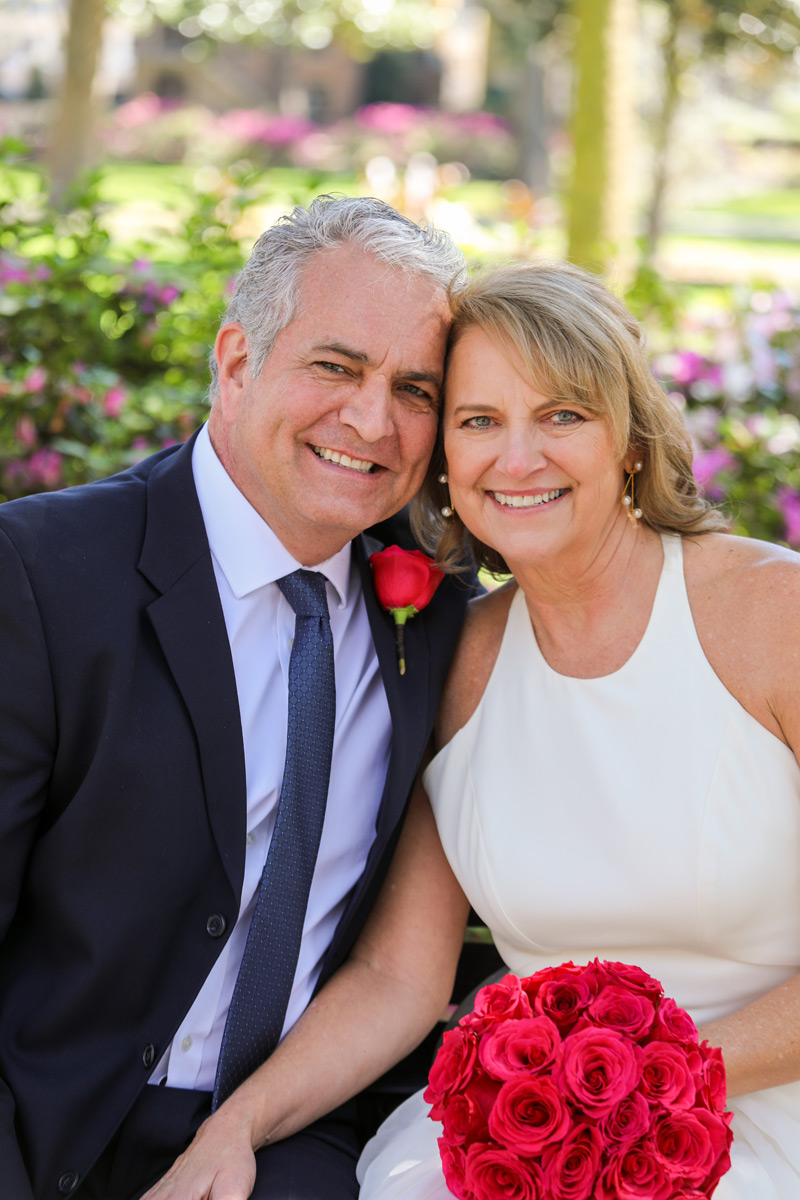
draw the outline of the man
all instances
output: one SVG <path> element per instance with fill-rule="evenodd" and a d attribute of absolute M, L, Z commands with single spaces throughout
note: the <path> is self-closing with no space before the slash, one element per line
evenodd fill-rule
<path fill-rule="evenodd" d="M 0 1175 L 4 1200 L 113 1199 L 140 1195 L 166 1171 L 207 1115 L 257 1066 L 348 952 L 371 906 L 395 843 L 417 763 L 430 734 L 466 597 L 447 581 L 407 629 L 407 675 L 397 672 L 392 625 L 372 592 L 364 530 L 405 506 L 422 479 L 435 437 L 448 318 L 446 288 L 461 271 L 460 255 L 444 235 L 421 229 L 378 201 L 321 198 L 268 229 L 254 248 L 216 340 L 210 420 L 192 440 L 99 484 L 10 503 L 0 510 L 0 1055 Z M 345 1112 L 291 1140 L 259 1152 L 256 1197 L 352 1197 L 356 1140 Z"/>

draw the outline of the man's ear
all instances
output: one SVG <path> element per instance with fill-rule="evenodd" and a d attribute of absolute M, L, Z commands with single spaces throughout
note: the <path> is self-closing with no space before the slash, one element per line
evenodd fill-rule
<path fill-rule="evenodd" d="M 249 347 L 244 331 L 239 323 L 231 323 L 223 326 L 218 332 L 215 343 L 215 354 L 218 367 L 219 396 L 218 403 L 225 422 L 235 421 L 245 384 Z"/>

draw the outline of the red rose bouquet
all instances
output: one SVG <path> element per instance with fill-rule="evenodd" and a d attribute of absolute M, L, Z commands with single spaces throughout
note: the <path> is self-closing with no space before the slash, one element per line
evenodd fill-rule
<path fill-rule="evenodd" d="M 725 1112 L 726 1086 L 721 1052 L 700 1041 L 691 1017 L 663 994 L 662 986 L 638 967 L 595 960 L 584 967 L 568 963 L 520 979 L 512 975 L 477 992 L 474 1010 L 446 1034 L 431 1070 L 424 1099 L 432 1105 L 430 1117 L 444 1123 L 439 1147 L 448 1190 L 463 1200 L 705 1200 L 730 1166 L 731 1114 Z"/>

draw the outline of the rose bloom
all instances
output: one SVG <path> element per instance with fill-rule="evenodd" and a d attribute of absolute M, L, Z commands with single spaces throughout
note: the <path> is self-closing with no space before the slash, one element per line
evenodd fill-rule
<path fill-rule="evenodd" d="M 482 1070 L 476 1069 L 465 1091 L 448 1094 L 442 1098 L 439 1105 L 444 1134 L 454 1142 L 458 1144 L 475 1140 L 489 1141 L 488 1118 L 500 1089 L 501 1084 L 487 1076 Z M 435 1117 L 433 1110 L 430 1116 Z"/>
<path fill-rule="evenodd" d="M 555 980 L 544 982 L 538 990 L 534 1003 L 534 1012 L 548 1017 L 556 1024 L 562 1034 L 569 1032 L 589 1005 L 594 994 L 590 980 L 578 976 L 573 979 Z"/>
<path fill-rule="evenodd" d="M 571 1131 L 560 1146 L 546 1152 L 543 1158 L 543 1171 L 546 1194 L 554 1200 L 588 1200 L 592 1193 L 599 1170 L 603 1147 L 602 1139 L 597 1129 L 588 1125 L 579 1125 Z"/>
<path fill-rule="evenodd" d="M 472 1028 L 478 1033 L 483 1033 L 496 1023 L 510 1019 L 531 1018 L 533 1014 L 530 1002 L 517 976 L 509 974 L 497 983 L 481 988 L 476 995 L 473 1012 L 464 1018 L 461 1023 L 462 1027 Z"/>
<path fill-rule="evenodd" d="M 637 1040 L 645 1036 L 652 1027 L 655 1017 L 655 1009 L 652 1003 L 644 994 L 631 992 L 621 986 L 609 985 L 590 1003 L 586 1013 L 587 1018 L 596 1025 L 616 1030 Z"/>
<path fill-rule="evenodd" d="M 488 1141 L 490 1136 L 488 1130 L 487 1116 L 474 1097 L 467 1093 L 458 1093 L 447 1098 L 443 1103 L 442 1123 L 444 1136 L 451 1144 L 462 1145 L 468 1141 Z"/>
<path fill-rule="evenodd" d="M 732 1137 L 725 1120 L 704 1110 L 692 1112 L 671 1112 L 656 1121 L 653 1144 L 657 1156 L 672 1176 L 690 1184 L 702 1184 L 707 1180 L 720 1158 L 727 1155 Z"/>
<path fill-rule="evenodd" d="M 552 1068 L 561 1050 L 561 1037 L 555 1024 L 546 1017 L 533 1017 L 501 1022 L 491 1027 L 480 1042 L 479 1053 L 481 1064 L 493 1078 L 501 1080 L 513 1080 L 520 1072 L 539 1074 Z"/>
<path fill-rule="evenodd" d="M 602 1121 L 600 1127 L 605 1143 L 609 1146 L 617 1146 L 622 1147 L 642 1138 L 650 1131 L 650 1108 L 646 1099 L 640 1092 L 634 1092 L 624 1098 L 620 1102 Z"/>
<path fill-rule="evenodd" d="M 469 1148 L 467 1155 L 464 1182 L 469 1194 L 476 1200 L 543 1200 L 544 1194 L 541 1170 L 537 1165 L 524 1160 L 512 1151 L 501 1146 L 479 1144 Z"/>
<path fill-rule="evenodd" d="M 630 1148 L 622 1151 L 613 1157 L 602 1173 L 595 1192 L 595 1200 L 674 1200 L 674 1181 L 649 1146 L 645 1145 Z"/>
<path fill-rule="evenodd" d="M 394 545 L 370 556 L 375 588 L 380 603 L 385 609 L 402 608 L 411 605 L 420 611 L 427 606 L 443 578 L 443 574 L 431 559 L 418 550 L 408 551 Z"/>
<path fill-rule="evenodd" d="M 700 1097 L 707 1106 L 715 1111 L 720 1112 L 724 1109 L 727 1097 L 726 1074 L 722 1053 L 718 1047 L 712 1047 L 705 1041 L 701 1048 L 705 1057 L 702 1068 L 701 1079 Z"/>
<path fill-rule="evenodd" d="M 560 1089 L 548 1078 L 526 1078 L 505 1083 L 500 1089 L 488 1120 L 490 1134 L 498 1142 L 513 1145 L 516 1150 L 527 1155 L 534 1155 L 563 1138 L 571 1126 L 572 1118 Z"/>
<path fill-rule="evenodd" d="M 477 1039 L 473 1033 L 458 1027 L 452 1030 L 445 1032 L 442 1045 L 437 1054 L 429 1074 L 429 1085 L 423 1096 L 425 1101 L 433 1106 L 431 1116 L 435 1119 L 442 1119 L 442 1100 L 452 1093 L 462 1091 L 470 1080 L 477 1063 Z"/>
<path fill-rule="evenodd" d="M 657 1002 L 663 994 L 663 989 L 660 983 L 639 967 L 623 963 L 609 962 L 594 960 L 602 979 L 603 984 L 617 984 L 634 991 L 640 992 L 653 1002 Z"/>
<path fill-rule="evenodd" d="M 653 1041 L 643 1048 L 641 1067 L 642 1072 L 640 1089 L 650 1103 L 659 1103 L 670 1109 L 687 1109 L 693 1106 L 696 1100 L 698 1079 L 702 1066 L 702 1059 L 698 1051 L 687 1053 L 683 1048 L 668 1042 Z"/>
<path fill-rule="evenodd" d="M 542 985 L 553 980 L 573 979 L 579 977 L 589 979 L 593 970 L 592 963 L 587 967 L 577 966 L 570 961 L 556 966 L 549 966 L 540 970 L 527 978 L 522 979 L 521 983 L 532 1005 Z"/>
<path fill-rule="evenodd" d="M 439 1138 L 438 1143 L 444 1178 L 449 1191 L 460 1200 L 472 1200 L 472 1193 L 467 1190 L 465 1182 L 466 1153 L 459 1147 L 451 1146 L 445 1138 Z"/>
<path fill-rule="evenodd" d="M 685 1044 L 698 1044 L 699 1038 L 696 1027 L 691 1017 L 684 1009 L 680 1008 L 672 998 L 665 997 L 658 1006 L 651 1036 L 652 1040 L 670 1041 Z"/>
<path fill-rule="evenodd" d="M 572 1034 L 563 1044 L 562 1055 L 553 1077 L 575 1104 L 589 1116 L 603 1119 L 626 1096 L 636 1088 L 641 1078 L 642 1049 L 613 1030 L 587 1028 Z"/>

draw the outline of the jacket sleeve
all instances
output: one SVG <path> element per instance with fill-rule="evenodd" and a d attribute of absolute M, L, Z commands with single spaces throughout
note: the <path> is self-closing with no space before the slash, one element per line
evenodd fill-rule
<path fill-rule="evenodd" d="M 25 872 L 48 789 L 56 738 L 55 714 L 47 652 L 42 624 L 28 576 L 20 558 L 7 534 L 0 528 L 0 942 L 4 941 L 16 911 Z M 3 1168 L 3 1188 L 24 1200 L 32 1194 L 14 1133 L 14 1101 L 5 1083 L 0 1079 L 0 1158 Z"/>

